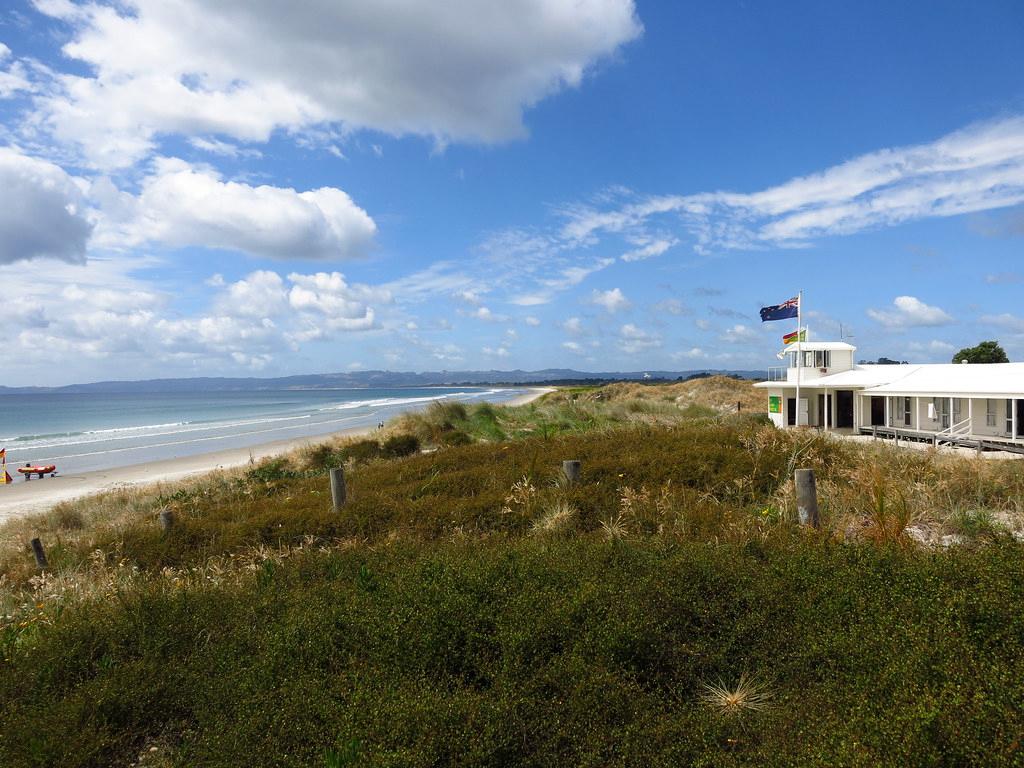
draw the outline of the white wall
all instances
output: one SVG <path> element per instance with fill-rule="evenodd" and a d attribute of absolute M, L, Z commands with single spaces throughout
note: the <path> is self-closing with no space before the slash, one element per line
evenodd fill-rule
<path fill-rule="evenodd" d="M 986 422 L 986 409 L 987 399 L 976 398 L 972 400 L 973 416 L 973 434 L 986 436 L 1005 437 L 1009 436 L 1006 426 L 1006 400 L 1001 398 L 991 400 L 995 407 L 995 426 L 988 426 Z"/>

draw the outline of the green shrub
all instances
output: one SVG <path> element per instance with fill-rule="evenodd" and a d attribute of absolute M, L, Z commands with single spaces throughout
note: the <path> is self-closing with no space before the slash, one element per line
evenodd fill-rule
<path fill-rule="evenodd" d="M 398 434 L 387 438 L 382 445 L 382 451 L 384 455 L 391 457 L 403 457 L 417 453 L 420 449 L 420 441 L 415 435 L 409 434 Z"/>
<path fill-rule="evenodd" d="M 473 441 L 469 434 L 461 430 L 453 430 L 444 432 L 441 437 L 441 443 L 446 446 L 461 446 L 471 444 Z"/>
<path fill-rule="evenodd" d="M 1024 692 L 1024 548 L 1010 545 L 936 553 L 909 553 L 871 546 L 830 546 L 808 539 L 759 548 L 624 539 L 612 544 L 592 536 L 568 540 L 555 538 L 433 543 L 302 554 L 238 582 L 182 590 L 154 582 L 109 600 L 67 605 L 60 616 L 51 615 L 20 643 L 0 645 L 0 764 L 12 768 L 33 765 L 127 765 L 156 742 L 170 765 L 557 766 L 1020 765 Z M 771 696 L 763 710 L 729 714 L 707 702 L 707 685 L 754 677 Z"/>
<path fill-rule="evenodd" d="M 340 459 L 344 462 L 350 460 L 357 462 L 366 462 L 381 457 L 382 451 L 380 444 L 375 439 L 362 439 L 351 443 L 343 447 L 337 454 Z"/>

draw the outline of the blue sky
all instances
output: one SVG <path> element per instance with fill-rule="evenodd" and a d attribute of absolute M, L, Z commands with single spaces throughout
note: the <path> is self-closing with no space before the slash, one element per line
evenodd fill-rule
<path fill-rule="evenodd" d="M 760 368 L 772 362 L 788 323 L 759 323 L 758 308 L 803 291 L 812 338 L 838 339 L 840 322 L 863 357 L 945 362 L 960 347 L 998 338 L 1014 361 L 1024 358 L 1024 7 L 1020 3 L 654 2 L 619 0 L 472 0 L 278 3 L 271 0 L 124 0 L 118 4 L 16 0 L 0 14 L 0 298 L 5 307 L 3 384 L 21 385 L 169 376 L 272 375 L 366 369 L 414 370 L 570 367 L 586 370 Z"/>

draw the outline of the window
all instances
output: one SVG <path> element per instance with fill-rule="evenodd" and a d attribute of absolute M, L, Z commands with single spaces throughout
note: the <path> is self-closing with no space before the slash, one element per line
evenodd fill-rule
<path fill-rule="evenodd" d="M 995 427 L 997 419 L 996 406 L 996 401 L 991 399 L 986 399 L 986 427 Z"/>
<path fill-rule="evenodd" d="M 1009 435 L 1013 436 L 1013 399 L 1005 399 L 1005 432 Z"/>
<path fill-rule="evenodd" d="M 802 367 L 811 368 L 827 368 L 831 367 L 831 352 L 827 350 L 807 351 L 802 352 L 803 356 L 801 363 Z M 791 352 L 787 354 L 789 361 L 789 367 L 793 368 L 797 366 L 798 356 L 798 352 Z"/>

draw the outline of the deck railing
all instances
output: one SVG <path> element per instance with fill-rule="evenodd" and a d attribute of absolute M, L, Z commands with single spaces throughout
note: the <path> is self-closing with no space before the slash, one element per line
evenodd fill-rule
<path fill-rule="evenodd" d="M 972 430 L 971 417 L 967 417 L 967 418 L 943 430 L 938 434 L 941 436 L 961 436 L 970 434 Z"/>

